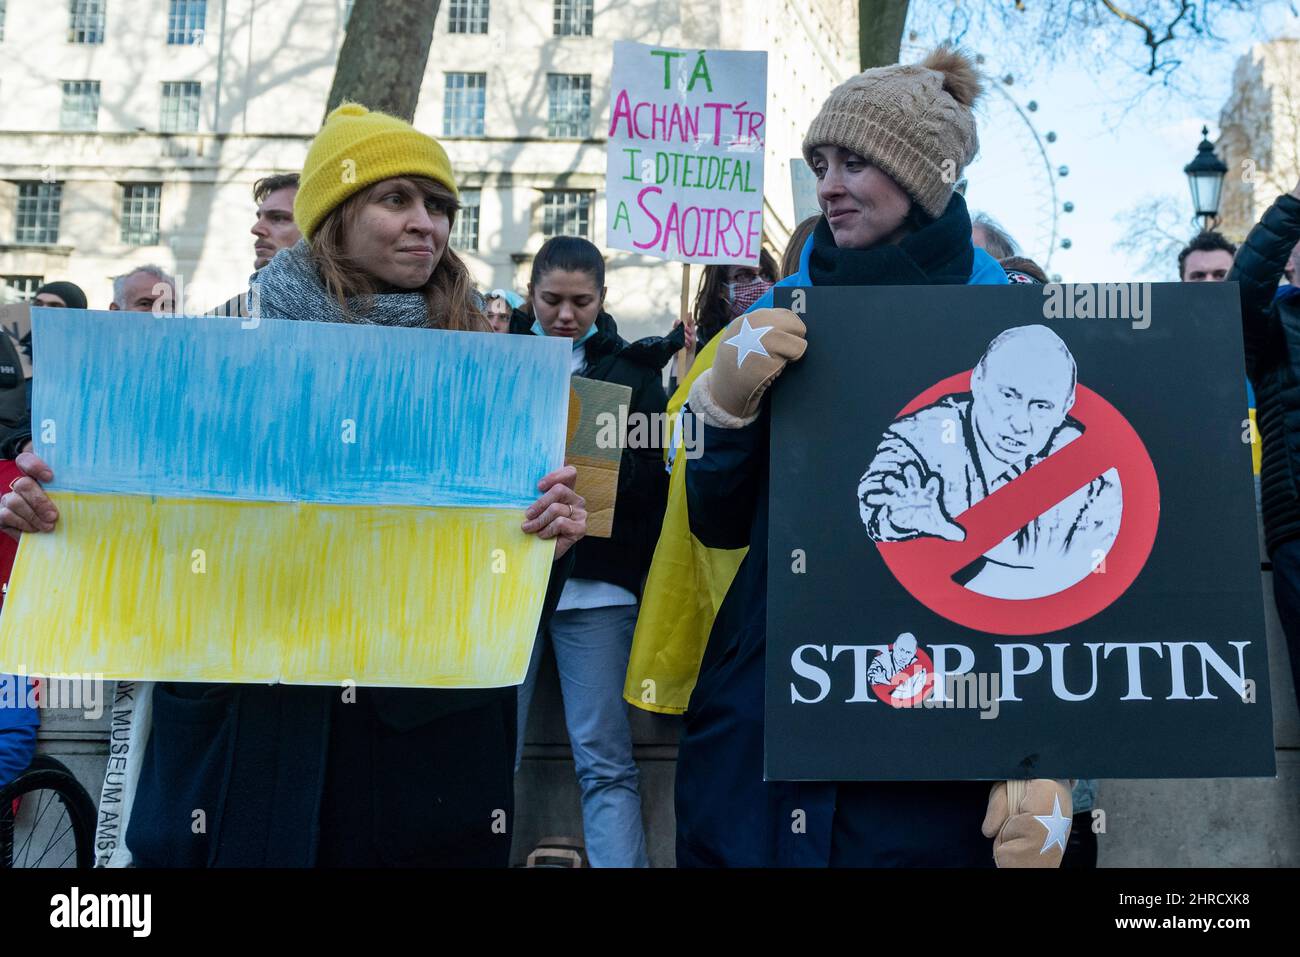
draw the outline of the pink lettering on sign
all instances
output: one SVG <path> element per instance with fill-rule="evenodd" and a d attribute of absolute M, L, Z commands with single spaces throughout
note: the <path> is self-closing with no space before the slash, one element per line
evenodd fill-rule
<path fill-rule="evenodd" d="M 608 134 L 611 139 L 620 136 L 630 140 L 650 140 L 667 143 L 674 142 L 694 145 L 709 141 L 716 147 L 724 141 L 724 114 L 733 107 L 728 103 L 706 103 L 701 106 L 687 106 L 680 103 L 659 103 L 651 101 L 633 101 L 626 90 L 620 90 L 615 97 Z M 726 134 L 727 142 L 742 145 L 748 141 L 744 131 L 746 122 L 762 124 L 762 113 L 739 112 L 740 131 L 738 135 Z M 706 123 L 711 121 L 711 132 L 702 133 L 702 115 Z"/>
<path fill-rule="evenodd" d="M 663 195 L 663 190 L 656 186 L 647 186 L 637 194 L 637 204 L 653 226 L 653 235 L 645 241 L 633 240 L 633 245 L 643 251 L 655 250 L 688 259 L 694 257 L 733 257 L 740 261 L 758 259 L 762 217 L 761 210 L 704 206 L 682 206 L 675 201 L 669 203 L 666 210 L 655 200 Z"/>

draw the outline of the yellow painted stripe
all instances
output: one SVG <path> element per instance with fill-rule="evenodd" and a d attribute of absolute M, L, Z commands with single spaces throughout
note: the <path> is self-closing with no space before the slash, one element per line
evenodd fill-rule
<path fill-rule="evenodd" d="M 525 675 L 555 546 L 521 532 L 522 512 L 510 509 L 343 506 L 55 493 L 61 519 L 55 533 L 23 536 L 0 623 L 0 672 L 99 673 L 110 679 L 331 683 L 351 679 L 361 685 L 425 687 L 487 687 L 519 684 Z"/>
<path fill-rule="evenodd" d="M 1258 428 L 1256 408 L 1249 408 L 1248 413 L 1250 424 L 1251 450 L 1253 472 L 1256 476 L 1260 475 L 1262 463 L 1262 442 Z"/>

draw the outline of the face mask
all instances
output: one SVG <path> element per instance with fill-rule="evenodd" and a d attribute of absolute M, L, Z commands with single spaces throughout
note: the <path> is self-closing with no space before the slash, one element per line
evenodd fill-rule
<path fill-rule="evenodd" d="M 750 281 L 741 283 L 726 283 L 726 290 L 730 314 L 732 318 L 738 317 L 745 312 L 773 286 L 772 282 L 760 277 Z"/>

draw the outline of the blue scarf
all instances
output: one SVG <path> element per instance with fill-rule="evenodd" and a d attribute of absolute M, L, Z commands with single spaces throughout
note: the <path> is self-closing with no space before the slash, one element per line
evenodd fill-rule
<path fill-rule="evenodd" d="M 583 336 L 573 342 L 573 348 L 576 349 L 582 345 L 597 332 L 596 324 L 594 321 L 592 325 Z M 536 335 L 541 336 L 545 336 L 546 334 L 541 326 L 539 321 L 535 319 L 531 327 L 531 332 Z"/>

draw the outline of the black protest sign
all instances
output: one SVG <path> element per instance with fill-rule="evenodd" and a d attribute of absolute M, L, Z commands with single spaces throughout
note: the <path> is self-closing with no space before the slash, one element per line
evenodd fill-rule
<path fill-rule="evenodd" d="M 808 351 L 774 385 L 772 402 L 765 774 L 772 780 L 926 780 L 1028 777 L 1193 777 L 1273 775 L 1274 759 L 1239 312 L 1235 285 L 1130 284 L 1121 286 L 880 287 L 779 290 L 777 304 L 801 310 L 808 325 Z"/>

